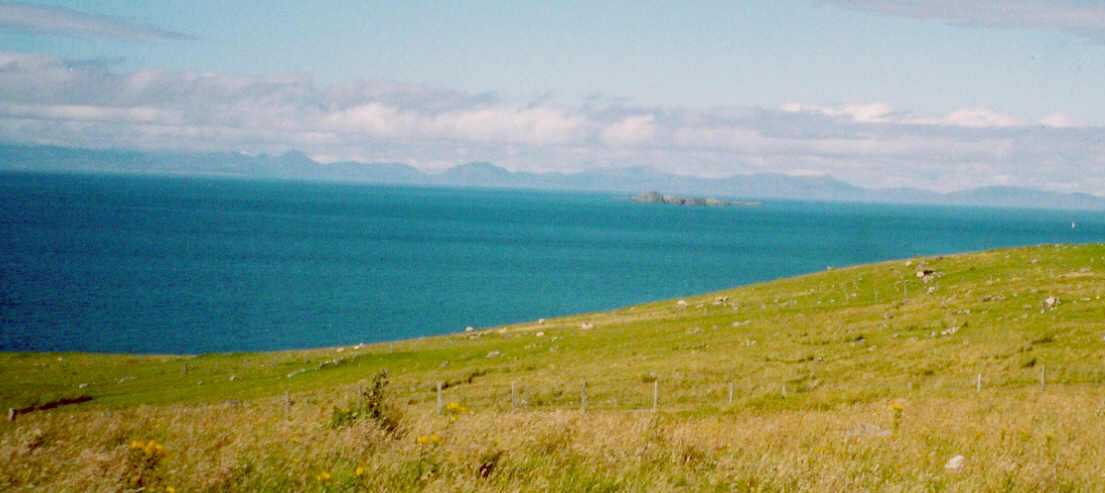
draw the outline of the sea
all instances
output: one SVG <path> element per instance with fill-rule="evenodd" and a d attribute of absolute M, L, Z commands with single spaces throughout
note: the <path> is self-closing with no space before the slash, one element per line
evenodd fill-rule
<path fill-rule="evenodd" d="M 70 351 L 189 354 L 334 346 L 404 339 L 617 307 L 706 292 L 838 267 L 892 259 L 1024 245 L 1105 241 L 1105 216 L 1100 212 L 780 201 L 766 201 L 759 207 L 704 208 L 632 203 L 629 194 L 403 187 L 215 178 L 90 175 L 0 174 L 0 351 Z"/>

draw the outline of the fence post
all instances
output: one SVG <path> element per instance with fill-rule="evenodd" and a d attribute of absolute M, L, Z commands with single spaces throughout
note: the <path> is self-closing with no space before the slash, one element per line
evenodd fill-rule
<path fill-rule="evenodd" d="M 980 373 L 976 375 L 976 393 L 981 392 L 982 386 L 982 377 L 981 373 Z"/>
<path fill-rule="evenodd" d="M 733 404 L 734 396 L 734 384 L 731 380 L 728 385 L 728 404 L 731 405 Z"/>
<path fill-rule="evenodd" d="M 17 412 L 15 408 L 9 408 L 8 413 L 8 421 L 10 422 L 14 422 L 16 418 Z"/>
<path fill-rule="evenodd" d="M 443 413 L 444 404 L 443 391 L 443 383 L 439 381 L 437 384 L 437 390 L 436 413 L 440 415 Z"/>
<path fill-rule="evenodd" d="M 512 381 L 511 384 L 511 407 L 512 411 L 517 409 L 517 405 L 516 382 Z"/>
<path fill-rule="evenodd" d="M 588 398 L 587 395 L 587 383 L 583 382 L 581 386 L 581 393 L 580 404 L 582 413 L 586 413 L 587 411 Z"/>
<path fill-rule="evenodd" d="M 1046 365 L 1042 365 L 1041 368 L 1039 380 L 1040 380 L 1040 387 L 1041 391 L 1044 391 L 1046 387 Z"/>
<path fill-rule="evenodd" d="M 653 382 L 653 398 L 652 409 L 654 413 L 658 410 L 659 394 L 659 384 L 658 379 Z"/>

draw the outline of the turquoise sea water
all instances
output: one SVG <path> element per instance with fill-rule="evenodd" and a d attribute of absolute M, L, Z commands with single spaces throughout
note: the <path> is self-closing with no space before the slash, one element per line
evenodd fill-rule
<path fill-rule="evenodd" d="M 692 208 L 633 204 L 623 195 L 521 191 L 406 188 L 193 178 L 0 174 L 0 350 L 60 350 L 173 353 L 281 349 L 400 339 L 587 311 L 704 292 L 840 266 L 896 258 L 1050 242 L 1105 241 L 1105 218 L 1101 213 L 787 202 L 768 202 L 759 208 Z"/>

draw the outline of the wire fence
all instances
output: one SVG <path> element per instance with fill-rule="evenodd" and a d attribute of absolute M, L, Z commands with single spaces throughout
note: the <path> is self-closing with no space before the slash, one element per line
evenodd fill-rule
<path fill-rule="evenodd" d="M 499 411 L 554 410 L 575 409 L 581 411 L 654 411 L 665 410 L 722 409 L 735 407 L 774 408 L 808 405 L 850 404 L 923 395 L 953 397 L 958 396 L 985 395 L 989 392 L 1028 390 L 1046 392 L 1050 389 L 1084 386 L 1105 386 L 1105 366 L 1057 366 L 1036 365 L 1016 371 L 963 373 L 952 375 L 898 375 L 890 379 L 856 378 L 836 383 L 813 376 L 773 381 L 752 377 L 710 381 L 660 378 L 579 380 L 519 379 L 504 383 L 470 383 L 447 386 L 442 381 L 436 384 L 432 393 L 418 392 L 408 402 L 414 405 L 433 405 L 435 412 L 442 413 L 447 403 L 456 402 L 468 408 Z"/>

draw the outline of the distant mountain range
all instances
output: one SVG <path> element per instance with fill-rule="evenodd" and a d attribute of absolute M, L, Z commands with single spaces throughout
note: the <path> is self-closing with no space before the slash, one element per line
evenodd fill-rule
<path fill-rule="evenodd" d="M 459 165 L 440 173 L 426 173 L 403 163 L 316 162 L 300 152 L 252 156 L 238 153 L 151 152 L 123 150 L 96 150 L 46 146 L 0 145 L 0 171 L 66 172 L 93 172 L 219 176 L 275 179 L 340 181 L 403 185 L 540 189 L 636 193 L 653 190 L 671 194 L 708 195 L 737 199 L 774 199 L 955 205 L 1066 209 L 1105 210 L 1105 198 L 1083 193 L 1061 193 L 1014 187 L 986 187 L 944 194 L 908 188 L 886 189 L 866 189 L 829 177 L 801 177 L 778 174 L 749 174 L 717 179 L 672 175 L 641 167 L 596 170 L 577 173 L 543 173 L 513 172 L 490 163 L 471 163 Z"/>

